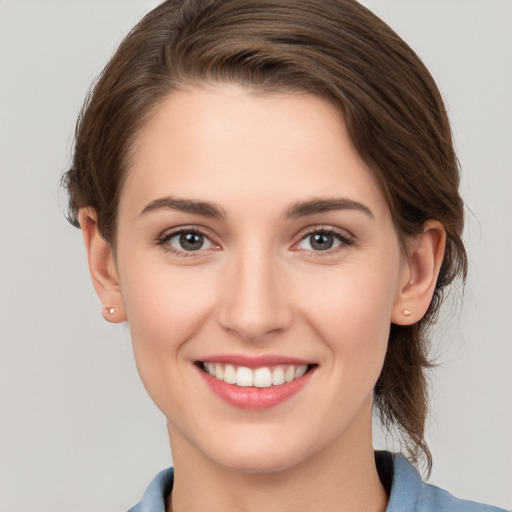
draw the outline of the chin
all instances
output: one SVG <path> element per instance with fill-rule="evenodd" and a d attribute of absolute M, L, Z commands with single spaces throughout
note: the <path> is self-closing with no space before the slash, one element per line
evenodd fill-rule
<path fill-rule="evenodd" d="M 262 454 L 260 449 L 257 453 L 233 454 L 233 457 L 225 457 L 223 461 L 219 461 L 224 468 L 238 473 L 267 475 L 285 471 L 297 465 L 299 461 L 299 457 L 287 456 L 284 454 Z"/>
<path fill-rule="evenodd" d="M 245 437 L 234 440 L 228 445 L 230 449 L 221 448 L 212 453 L 211 457 L 214 462 L 228 470 L 248 474 L 271 474 L 285 471 L 299 464 L 305 456 L 303 447 L 305 443 L 295 442 L 289 438 L 285 440 L 274 435 L 271 439 L 256 435 L 256 436 Z"/>

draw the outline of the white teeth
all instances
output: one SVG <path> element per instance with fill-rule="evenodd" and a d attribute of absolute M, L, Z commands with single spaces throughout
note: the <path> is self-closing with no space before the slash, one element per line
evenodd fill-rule
<path fill-rule="evenodd" d="M 283 368 L 280 365 L 273 370 L 272 375 L 272 384 L 275 385 L 279 385 L 285 383 L 285 376 Z"/>
<path fill-rule="evenodd" d="M 236 372 L 235 367 L 229 364 L 226 364 L 224 370 L 224 379 L 223 377 L 224 382 L 228 383 L 229 384 L 236 384 Z"/>
<path fill-rule="evenodd" d="M 259 368 L 254 371 L 254 386 L 262 388 L 270 387 L 272 384 L 272 375 L 270 370 L 267 366 L 262 368 Z"/>
<path fill-rule="evenodd" d="M 252 370 L 246 367 L 238 367 L 236 374 L 236 385 L 243 387 L 252 387 L 254 383 L 254 375 Z"/>
<path fill-rule="evenodd" d="M 285 382 L 289 383 L 290 382 L 294 379 L 295 375 L 295 369 L 293 365 L 287 368 L 285 372 Z"/>
<path fill-rule="evenodd" d="M 272 386 L 276 386 L 291 382 L 303 376 L 307 371 L 309 365 L 279 365 L 271 367 L 261 367 L 254 370 L 243 366 L 238 367 L 228 364 L 204 362 L 203 367 L 205 371 L 218 380 L 219 380 L 242 387 L 251 387 L 266 388 Z"/>
<path fill-rule="evenodd" d="M 224 378 L 224 370 L 223 365 L 217 363 L 216 365 L 215 363 L 215 378 L 219 380 L 223 380 Z"/>
<path fill-rule="evenodd" d="M 295 379 L 299 378 L 305 374 L 307 370 L 307 366 L 301 365 L 303 366 L 299 366 L 296 368 L 294 377 Z"/>

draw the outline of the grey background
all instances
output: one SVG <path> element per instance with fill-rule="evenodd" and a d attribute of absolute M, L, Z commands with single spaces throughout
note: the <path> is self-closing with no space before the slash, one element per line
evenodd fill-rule
<path fill-rule="evenodd" d="M 87 88 L 129 28 L 157 1 L 145 0 L 0 0 L 0 512 L 51 512 L 124 510 L 135 503 L 154 474 L 171 463 L 164 419 L 145 394 L 135 370 L 127 326 L 109 325 L 101 319 L 100 306 L 89 281 L 80 232 L 69 226 L 63 216 L 65 199 L 58 189 L 59 176 L 68 166 L 75 120 Z M 462 187 L 468 207 L 466 238 L 470 251 L 471 269 L 462 310 L 448 307 L 434 336 L 433 352 L 441 365 L 432 374 L 432 420 L 427 431 L 435 462 L 431 481 L 460 496 L 512 508 L 512 399 L 512 346 L 509 322 L 512 312 L 512 230 L 511 226 L 512 198 L 512 1 L 506 0 L 366 0 L 367 4 L 411 44 L 436 77 L 451 114 L 458 153 L 464 173 Z M 383 437 L 377 432 L 376 445 L 383 446 Z"/>

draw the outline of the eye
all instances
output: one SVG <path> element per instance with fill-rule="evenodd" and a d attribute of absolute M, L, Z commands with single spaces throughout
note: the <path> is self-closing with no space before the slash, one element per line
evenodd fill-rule
<path fill-rule="evenodd" d="M 162 245 L 169 246 L 169 249 L 177 253 L 189 253 L 212 248 L 214 245 L 208 237 L 199 231 L 191 230 L 181 230 L 181 231 L 170 233 L 164 236 L 161 241 Z"/>
<path fill-rule="evenodd" d="M 299 249 L 303 250 L 319 252 L 332 250 L 344 245 L 349 245 L 353 242 L 349 237 L 345 236 L 340 233 L 329 230 L 318 230 L 306 234 L 296 246 Z"/>

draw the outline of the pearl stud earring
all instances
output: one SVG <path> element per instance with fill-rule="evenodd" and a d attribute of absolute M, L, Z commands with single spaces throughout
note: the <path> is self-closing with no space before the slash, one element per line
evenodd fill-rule
<path fill-rule="evenodd" d="M 407 317 L 409 317 L 412 313 L 411 311 L 407 309 L 403 309 L 402 314 Z"/>
<path fill-rule="evenodd" d="M 107 309 L 110 314 L 114 314 L 115 312 L 115 308 L 113 307 L 108 307 Z"/>

